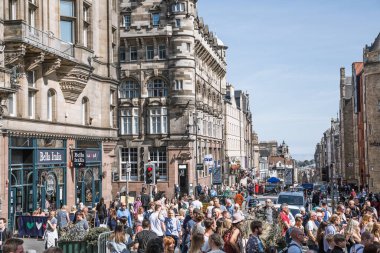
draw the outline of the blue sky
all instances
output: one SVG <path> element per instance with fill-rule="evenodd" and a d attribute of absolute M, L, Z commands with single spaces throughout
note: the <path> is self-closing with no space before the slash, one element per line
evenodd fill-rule
<path fill-rule="evenodd" d="M 287 144 L 294 159 L 313 159 L 315 146 L 320 140 L 324 131 L 330 127 L 331 118 L 336 117 L 339 109 L 339 87 L 340 67 L 346 67 L 346 75 L 350 75 L 352 62 L 361 61 L 364 45 L 372 43 L 380 31 L 380 0 L 374 0 L 198 0 L 198 13 L 213 32 L 228 46 L 227 59 L 228 69 L 227 78 L 236 88 L 249 92 L 254 125 L 254 131 L 258 133 L 260 141 L 276 140 L 281 143 L 284 139 Z"/>

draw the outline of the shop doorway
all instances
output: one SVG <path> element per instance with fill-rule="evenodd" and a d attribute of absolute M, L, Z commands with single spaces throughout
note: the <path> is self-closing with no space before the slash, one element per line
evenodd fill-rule
<path fill-rule="evenodd" d="M 89 168 L 79 168 L 77 176 L 77 201 L 82 203 L 86 206 L 90 207 L 94 207 L 96 203 L 98 203 L 100 199 L 101 191 L 100 192 L 101 186 L 101 181 L 99 178 L 99 167 L 91 167 Z"/>

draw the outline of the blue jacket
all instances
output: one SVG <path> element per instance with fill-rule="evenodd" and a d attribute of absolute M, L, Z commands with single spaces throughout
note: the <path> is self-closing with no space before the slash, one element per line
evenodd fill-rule
<path fill-rule="evenodd" d="M 133 227 L 130 211 L 127 209 L 120 208 L 117 212 L 117 218 L 126 217 L 127 219 L 127 225 L 132 228 Z"/>

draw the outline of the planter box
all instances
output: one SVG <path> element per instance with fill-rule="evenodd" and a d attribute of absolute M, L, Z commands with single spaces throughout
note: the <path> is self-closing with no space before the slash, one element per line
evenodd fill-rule
<path fill-rule="evenodd" d="M 59 242 L 58 245 L 63 251 L 65 253 L 98 253 L 98 251 L 97 246 L 91 246 L 87 244 L 88 243 L 84 241 L 80 241 L 76 242 L 75 241 L 71 242 Z"/>

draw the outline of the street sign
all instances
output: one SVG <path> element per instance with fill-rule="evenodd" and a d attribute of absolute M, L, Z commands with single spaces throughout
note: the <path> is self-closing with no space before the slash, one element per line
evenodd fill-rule
<path fill-rule="evenodd" d="M 203 170 L 203 164 L 199 163 L 201 164 L 197 164 L 196 166 L 196 170 Z"/>

